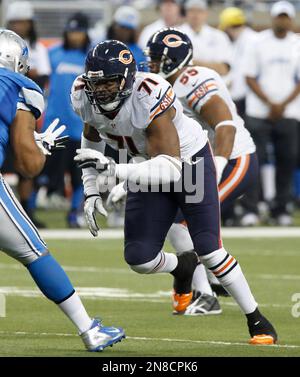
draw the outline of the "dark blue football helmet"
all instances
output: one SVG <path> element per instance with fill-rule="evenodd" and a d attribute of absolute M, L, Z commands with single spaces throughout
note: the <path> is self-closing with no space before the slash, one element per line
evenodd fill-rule
<path fill-rule="evenodd" d="M 171 76 L 185 66 L 188 65 L 192 58 L 193 52 L 192 44 L 189 38 L 186 34 L 175 28 L 164 28 L 155 33 L 149 40 L 146 48 L 144 52 L 146 56 L 151 60 L 147 63 L 151 72 L 160 74 L 162 77 L 167 78 Z"/>
<path fill-rule="evenodd" d="M 131 95 L 136 72 L 136 63 L 132 53 L 124 43 L 116 40 L 107 40 L 98 44 L 89 51 L 85 63 L 85 73 L 82 78 L 85 82 L 85 91 L 89 101 L 94 108 L 96 112 L 105 114 L 117 111 L 121 107 L 125 100 Z"/>

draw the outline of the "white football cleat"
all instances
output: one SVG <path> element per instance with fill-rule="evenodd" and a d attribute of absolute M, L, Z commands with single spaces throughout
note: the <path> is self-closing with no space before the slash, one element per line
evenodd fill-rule
<path fill-rule="evenodd" d="M 255 226 L 259 224 L 259 217 L 254 213 L 247 213 L 242 217 L 240 221 L 240 225 L 244 227 L 251 226 Z"/>
<path fill-rule="evenodd" d="M 85 346 L 88 351 L 93 352 L 101 352 L 105 348 L 114 344 L 121 341 L 125 336 L 124 330 L 122 328 L 110 327 L 104 327 L 98 319 L 94 319 L 91 328 L 80 335 Z"/>
<path fill-rule="evenodd" d="M 276 219 L 279 226 L 292 226 L 293 224 L 293 219 L 290 215 L 286 214 L 282 214 L 278 216 L 277 219 Z"/>
<path fill-rule="evenodd" d="M 192 316 L 217 315 L 222 313 L 222 310 L 215 294 L 213 294 L 213 296 L 203 293 L 198 292 L 194 292 L 193 302 L 188 306 L 184 313 L 184 315 L 188 316 Z"/>

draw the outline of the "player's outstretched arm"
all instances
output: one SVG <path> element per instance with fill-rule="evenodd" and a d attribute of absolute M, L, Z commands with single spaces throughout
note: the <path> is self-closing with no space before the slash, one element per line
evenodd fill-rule
<path fill-rule="evenodd" d="M 96 184 L 96 180 L 99 173 L 95 168 L 88 160 L 83 161 L 82 165 L 78 166 L 82 168 L 82 177 L 84 189 L 85 198 L 84 211 L 87 224 L 92 235 L 95 237 L 98 235 L 99 228 L 96 219 L 96 213 L 100 213 L 102 215 L 106 217 L 107 213 L 102 203 L 102 199 Z M 104 153 L 105 147 L 105 142 L 102 141 L 97 130 L 93 127 L 86 123 L 85 123 L 83 132 L 81 140 L 81 146 L 83 150 L 89 151 L 92 153 Z"/>
<path fill-rule="evenodd" d="M 11 142 L 14 154 L 14 162 L 16 170 L 24 177 L 32 178 L 39 174 L 43 168 L 46 158 L 38 146 L 34 137 L 34 133 L 36 126 L 36 120 L 32 113 L 28 111 L 18 110 L 11 126 Z"/>

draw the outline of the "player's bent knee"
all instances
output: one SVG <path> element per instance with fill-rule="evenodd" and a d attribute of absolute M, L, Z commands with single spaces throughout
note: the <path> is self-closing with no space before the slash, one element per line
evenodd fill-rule
<path fill-rule="evenodd" d="M 22 250 L 22 248 L 20 248 L 16 250 L 3 250 L 4 253 L 13 258 L 25 266 L 25 267 L 37 260 L 39 258 L 45 255 L 50 252 L 46 249 L 45 248 L 42 252 L 38 252 L 31 250 Z"/>
<path fill-rule="evenodd" d="M 156 258 L 160 251 L 163 245 L 156 245 L 156 246 L 149 242 L 145 241 L 146 242 L 126 242 L 124 254 L 125 260 L 128 265 L 133 266 L 146 264 Z"/>
<path fill-rule="evenodd" d="M 137 265 L 130 265 L 130 268 L 134 271 L 140 274 L 149 274 L 154 273 L 156 267 L 158 262 L 157 261 L 158 258 L 157 257 L 152 260 L 146 263 L 141 264 Z"/>

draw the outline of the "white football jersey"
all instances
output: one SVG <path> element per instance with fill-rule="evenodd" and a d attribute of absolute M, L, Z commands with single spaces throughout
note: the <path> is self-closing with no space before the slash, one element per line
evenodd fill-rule
<path fill-rule="evenodd" d="M 207 132 L 203 130 L 195 120 L 191 119 L 184 115 L 182 106 L 177 99 L 172 87 L 168 82 L 161 77 L 155 74 L 138 72 L 133 87 L 132 95 L 127 99 L 114 119 L 110 119 L 104 115 L 96 112 L 94 108 L 89 102 L 84 90 L 84 86 L 80 75 L 74 82 L 71 93 L 71 99 L 74 110 L 80 116 L 83 121 L 96 129 L 102 139 L 113 148 L 117 150 L 122 149 L 127 149 L 129 155 L 134 156 L 140 155 L 147 158 L 145 130 L 153 120 L 173 105 L 176 112 L 173 122 L 179 135 L 181 158 L 190 158 L 197 152 L 207 144 Z"/>
<path fill-rule="evenodd" d="M 212 96 L 217 95 L 223 99 L 230 109 L 236 129 L 235 139 L 230 159 L 234 159 L 242 155 L 243 155 L 255 152 L 256 148 L 252 138 L 247 129 L 245 128 L 243 119 L 237 113 L 236 107 L 224 82 L 218 73 L 213 70 L 204 67 L 196 66 L 187 67 L 183 72 L 177 79 L 173 86 L 176 95 L 183 105 L 184 113 L 189 117 L 191 117 L 201 122 L 201 126 L 206 124 L 201 117 L 201 108 Z M 213 146 L 214 144 L 214 132 L 212 128 L 207 125 L 206 126 L 209 132 L 209 138 Z"/>

